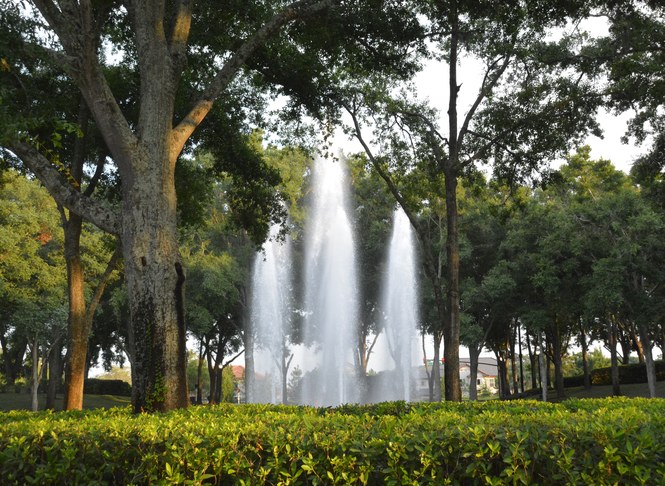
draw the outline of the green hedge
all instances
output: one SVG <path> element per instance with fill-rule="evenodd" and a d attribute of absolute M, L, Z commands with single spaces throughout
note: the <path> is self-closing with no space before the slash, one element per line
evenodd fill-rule
<path fill-rule="evenodd" d="M 577 376 L 565 377 L 564 378 L 564 387 L 568 388 L 569 387 L 577 387 L 584 386 L 584 375 L 575 375 Z"/>
<path fill-rule="evenodd" d="M 453 484 L 465 485 L 484 484 L 664 484 L 665 473 L 665 399 L 617 399 L 571 400 L 556 404 L 527 401 L 470 403 L 408 404 L 400 402 L 367 406 L 347 406 L 336 409 L 322 409 L 258 405 L 197 407 L 160 415 L 132 415 L 128 409 L 49 413 L 12 412 L 0 414 L 0 476 L 4 484 L 196 484 Z"/>
<path fill-rule="evenodd" d="M 637 363 L 635 364 L 621 365 L 618 367 L 620 384 L 647 383 L 646 366 L 644 363 Z M 611 385 L 611 367 L 592 369 L 591 374 L 592 385 Z M 657 381 L 665 380 L 665 361 L 660 360 L 655 362 Z"/>
<path fill-rule="evenodd" d="M 131 396 L 131 385 L 122 380 L 109 380 L 92 378 L 90 379 L 86 379 L 84 383 L 84 394 L 105 395 Z"/>

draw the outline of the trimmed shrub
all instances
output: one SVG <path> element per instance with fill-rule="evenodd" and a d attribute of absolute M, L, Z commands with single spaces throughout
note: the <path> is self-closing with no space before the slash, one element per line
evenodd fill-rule
<path fill-rule="evenodd" d="M 646 365 L 642 363 L 634 363 L 636 364 L 621 365 L 618 367 L 620 384 L 628 384 L 647 383 Z M 592 385 L 611 385 L 611 367 L 605 367 L 592 370 L 591 375 Z M 658 381 L 665 380 L 665 361 L 655 361 L 656 375 Z"/>
<path fill-rule="evenodd" d="M 564 387 L 579 387 L 584 386 L 584 375 L 575 375 L 577 376 L 568 377 L 564 377 Z"/>
<path fill-rule="evenodd" d="M 92 378 L 90 379 L 86 379 L 84 383 L 84 394 L 106 395 L 131 396 L 131 385 L 124 381 L 120 380 L 105 380 Z"/>
<path fill-rule="evenodd" d="M 365 406 L 348 405 L 337 409 L 259 405 L 194 407 L 165 414 L 132 415 L 129 408 L 70 412 L 12 412 L 0 414 L 0 476 L 5 484 L 203 484 L 462 484 L 534 484 L 557 485 L 580 484 L 663 484 L 665 472 L 665 400 L 616 398 L 593 400 L 570 400 L 556 404 L 533 401 L 407 404 L 403 402 Z"/>

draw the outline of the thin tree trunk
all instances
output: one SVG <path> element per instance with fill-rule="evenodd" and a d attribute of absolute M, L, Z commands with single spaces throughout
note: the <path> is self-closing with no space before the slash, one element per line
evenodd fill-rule
<path fill-rule="evenodd" d="M 645 348 L 643 348 L 647 375 L 647 381 L 649 392 L 649 398 L 656 398 L 656 375 L 655 364 L 653 358 L 651 341 L 649 335 L 648 328 L 643 324 L 639 325 L 640 340 Z"/>
<path fill-rule="evenodd" d="M 434 353 L 429 385 L 430 391 L 430 401 L 435 402 L 440 402 L 442 398 L 441 389 L 441 377 L 440 368 L 441 364 L 440 359 L 440 355 L 441 335 L 434 335 Z M 447 364 L 444 364 L 444 372 Z"/>
<path fill-rule="evenodd" d="M 580 343 L 582 350 L 583 373 L 584 379 L 584 388 L 588 390 L 591 388 L 591 379 L 588 358 L 588 343 L 586 337 L 586 332 L 584 328 L 582 320 L 580 318 Z"/>
<path fill-rule="evenodd" d="M 283 348 L 282 359 L 282 403 L 286 405 L 288 402 L 288 372 L 292 361 L 294 356 L 293 353 L 289 353 L 286 344 Z M 288 353 L 288 358 L 286 357 Z"/>
<path fill-rule="evenodd" d="M 611 363 L 611 375 L 613 396 L 619 396 L 621 395 L 619 379 L 617 348 L 617 326 L 614 317 L 610 317 L 609 336 L 609 343 Z"/>
<path fill-rule="evenodd" d="M 515 327 L 514 325 L 511 334 L 511 340 L 509 349 L 510 355 L 511 368 L 513 389 L 513 394 L 516 395 L 519 393 L 518 382 L 517 365 L 516 360 L 515 345 L 517 329 L 516 322 L 514 321 Z"/>
<path fill-rule="evenodd" d="M 39 353 L 38 340 L 35 336 L 32 346 L 32 379 L 31 402 L 31 410 L 34 412 L 38 411 L 38 398 L 39 376 L 39 359 L 40 361 Z"/>
<path fill-rule="evenodd" d="M 58 336 L 53 345 L 49 353 L 49 376 L 45 409 L 50 410 L 55 410 L 55 402 L 58 389 L 61 383 L 62 373 L 62 336 Z"/>
<path fill-rule="evenodd" d="M 197 370 L 196 393 L 196 404 L 199 405 L 203 404 L 202 399 L 202 369 L 204 361 L 203 350 L 203 340 L 201 338 L 199 348 L 199 353 L 197 365 Z"/>
<path fill-rule="evenodd" d="M 525 390 L 524 385 L 523 359 L 522 343 L 521 334 L 521 324 L 518 320 L 517 324 L 518 326 L 518 333 L 519 355 L 519 365 L 520 381 L 520 385 L 521 393 L 523 394 Z"/>
<path fill-rule="evenodd" d="M 453 0 L 450 7 L 451 32 L 449 50 L 450 55 L 449 64 L 449 98 L 448 114 L 449 136 L 448 143 L 449 155 L 446 161 L 442 160 L 445 183 L 447 235 L 446 241 L 447 269 L 446 281 L 448 297 L 447 301 L 448 309 L 447 322 L 444 322 L 445 398 L 450 401 L 462 401 L 459 371 L 460 319 L 459 284 L 459 248 L 457 194 L 457 179 L 459 159 L 457 107 L 457 97 L 458 91 L 457 76 L 458 45 L 460 36 L 457 3 Z"/>
<path fill-rule="evenodd" d="M 555 385 L 558 399 L 562 399 L 565 398 L 565 388 L 563 378 L 562 353 L 563 355 L 562 346 L 559 317 L 555 318 L 555 331 L 553 337 L 553 355 L 555 375 Z"/>
<path fill-rule="evenodd" d="M 478 369 L 479 355 L 482 348 L 473 346 L 469 348 L 470 363 L 469 386 L 469 400 L 473 401 L 477 400 L 477 391 Z"/>
<path fill-rule="evenodd" d="M 244 330 L 243 337 L 245 349 L 245 399 L 246 403 L 255 403 L 255 370 L 254 347 L 254 331 L 250 318 L 245 318 L 244 325 Z"/>
<path fill-rule="evenodd" d="M 536 352 L 537 345 L 534 343 L 533 351 L 531 344 L 528 332 L 526 332 L 526 341 L 531 371 L 531 389 L 538 389 L 538 366 Z"/>
<path fill-rule="evenodd" d="M 547 403 L 548 395 L 548 385 L 547 381 L 548 376 L 547 367 L 547 359 L 545 351 L 546 347 L 544 337 L 542 337 L 539 332 L 538 338 L 540 347 L 539 363 L 540 365 L 540 376 L 542 395 L 542 401 Z"/>
<path fill-rule="evenodd" d="M 623 327 L 619 323 L 615 323 L 615 329 L 616 339 L 621 348 L 622 353 L 621 356 L 621 364 L 625 365 L 629 364 L 630 360 L 630 356 L 632 345 L 632 339 L 629 332 L 621 327 Z"/>

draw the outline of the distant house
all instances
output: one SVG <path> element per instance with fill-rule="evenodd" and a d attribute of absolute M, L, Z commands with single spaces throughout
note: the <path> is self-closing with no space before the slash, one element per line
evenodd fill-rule
<path fill-rule="evenodd" d="M 476 385 L 479 393 L 485 387 L 493 394 L 498 392 L 498 367 L 495 359 L 490 357 L 481 357 L 479 360 Z M 429 396 L 429 386 L 425 366 L 420 366 L 415 373 L 415 400 L 422 401 L 428 400 Z M 467 396 L 470 384 L 470 362 L 469 358 L 460 358 L 460 379 L 462 382 L 462 393 Z M 428 360 L 427 366 L 427 370 L 431 372 L 432 360 Z M 442 363 L 441 376 L 444 374 L 443 367 L 446 363 Z"/>
<path fill-rule="evenodd" d="M 246 399 L 245 388 L 245 367 L 240 365 L 232 365 L 231 369 L 232 369 L 233 374 L 236 386 L 234 393 L 234 401 L 237 403 L 244 403 Z"/>
<path fill-rule="evenodd" d="M 479 359 L 477 376 L 476 381 L 477 389 L 479 392 L 485 387 L 493 394 L 498 392 L 498 368 L 495 358 L 487 357 L 480 357 Z M 464 383 L 462 387 L 466 392 L 467 396 L 470 385 L 470 358 L 460 358 L 460 380 Z"/>

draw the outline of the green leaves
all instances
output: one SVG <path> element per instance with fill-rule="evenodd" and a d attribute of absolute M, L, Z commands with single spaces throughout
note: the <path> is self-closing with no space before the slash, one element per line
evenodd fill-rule
<path fill-rule="evenodd" d="M 417 484 L 649 484 L 664 474 L 665 446 L 660 439 L 665 431 L 665 405 L 658 400 L 616 398 L 597 400 L 578 400 L 553 404 L 529 401 L 470 403 L 383 404 L 372 406 L 348 405 L 337 410 L 265 405 L 198 407 L 156 416 L 131 414 L 130 408 L 67 413 L 43 413 L 13 412 L 0 414 L 0 475 L 7 484 L 72 482 L 91 484 L 105 483 L 226 484 Z"/>

